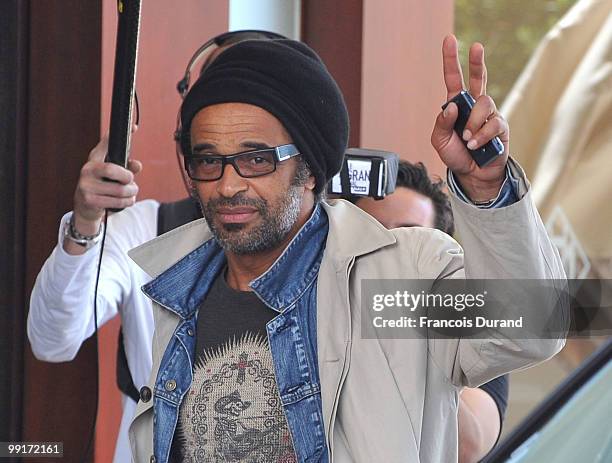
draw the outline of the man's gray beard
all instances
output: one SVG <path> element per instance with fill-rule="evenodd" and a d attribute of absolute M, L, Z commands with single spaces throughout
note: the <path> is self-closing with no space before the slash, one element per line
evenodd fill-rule
<path fill-rule="evenodd" d="M 251 199 L 238 196 L 233 198 L 212 200 L 205 205 L 200 202 L 203 214 L 213 235 L 225 251 L 240 255 L 255 254 L 275 248 L 286 238 L 291 229 L 296 223 L 301 209 L 304 189 L 299 186 L 292 184 L 286 194 L 278 206 L 271 210 L 266 200 L 260 199 Z M 214 222 L 214 211 L 221 206 L 229 207 L 246 206 L 255 207 L 262 219 L 261 223 L 247 234 L 244 232 L 245 224 L 233 223 L 223 225 L 219 228 Z"/>

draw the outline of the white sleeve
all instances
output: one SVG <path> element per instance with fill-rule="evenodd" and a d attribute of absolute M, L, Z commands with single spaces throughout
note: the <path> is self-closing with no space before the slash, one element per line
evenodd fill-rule
<path fill-rule="evenodd" d="M 59 362 L 72 360 L 76 355 L 83 341 L 94 333 L 94 292 L 101 243 L 97 244 L 82 255 L 70 255 L 63 250 L 63 226 L 72 213 L 68 213 L 62 219 L 57 244 L 38 275 L 31 295 L 27 326 L 27 333 L 34 355 L 41 360 Z M 159 203 L 152 200 L 145 200 L 109 217 L 108 221 L 97 295 L 97 309 L 98 327 L 115 316 L 130 293 L 141 289 L 132 287 L 134 265 L 127 255 L 128 250 L 154 238 L 157 233 L 157 214 Z"/>

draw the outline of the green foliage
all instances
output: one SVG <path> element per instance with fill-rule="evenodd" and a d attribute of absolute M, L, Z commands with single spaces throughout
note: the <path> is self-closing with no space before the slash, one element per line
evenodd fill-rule
<path fill-rule="evenodd" d="M 455 32 L 459 41 L 460 53 L 466 80 L 467 80 L 467 56 L 471 42 L 482 42 L 485 46 L 485 57 L 488 73 L 487 91 L 496 101 L 500 105 L 523 69 L 540 41 L 555 23 L 556 23 L 577 0 L 455 0 Z"/>

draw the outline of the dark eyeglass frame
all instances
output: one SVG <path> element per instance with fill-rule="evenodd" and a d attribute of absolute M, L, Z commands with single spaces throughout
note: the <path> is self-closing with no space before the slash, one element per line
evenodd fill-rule
<path fill-rule="evenodd" d="M 203 182 L 209 182 L 216 181 L 222 178 L 226 165 L 232 165 L 237 174 L 244 178 L 254 178 L 268 175 L 276 171 L 277 164 L 301 154 L 294 144 L 286 144 L 275 147 L 254 150 L 250 150 L 229 155 L 193 154 L 184 156 L 184 162 L 185 170 L 191 180 Z M 250 175 L 242 173 L 238 164 L 238 160 L 250 157 L 258 153 L 269 153 L 273 153 L 273 168 L 269 171 Z M 193 175 L 189 166 L 190 161 L 196 159 L 204 159 L 221 161 L 221 166 L 218 177 L 213 178 L 199 178 Z"/>

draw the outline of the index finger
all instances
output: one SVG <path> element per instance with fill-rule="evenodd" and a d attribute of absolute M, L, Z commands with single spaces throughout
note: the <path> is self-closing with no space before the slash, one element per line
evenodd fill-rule
<path fill-rule="evenodd" d="M 452 34 L 445 37 L 442 48 L 443 60 L 443 68 L 444 80 L 447 91 L 447 100 L 449 100 L 463 90 L 464 86 L 463 76 L 459 60 L 457 40 Z"/>
<path fill-rule="evenodd" d="M 96 164 L 92 170 L 96 179 L 106 181 L 112 181 L 120 184 L 127 185 L 134 181 L 134 174 L 129 170 L 120 166 L 110 162 L 105 162 L 107 163 Z"/>
<path fill-rule="evenodd" d="M 108 135 L 104 135 L 99 142 L 92 150 L 89 155 L 88 160 L 91 161 L 104 161 L 106 157 L 108 150 Z"/>

